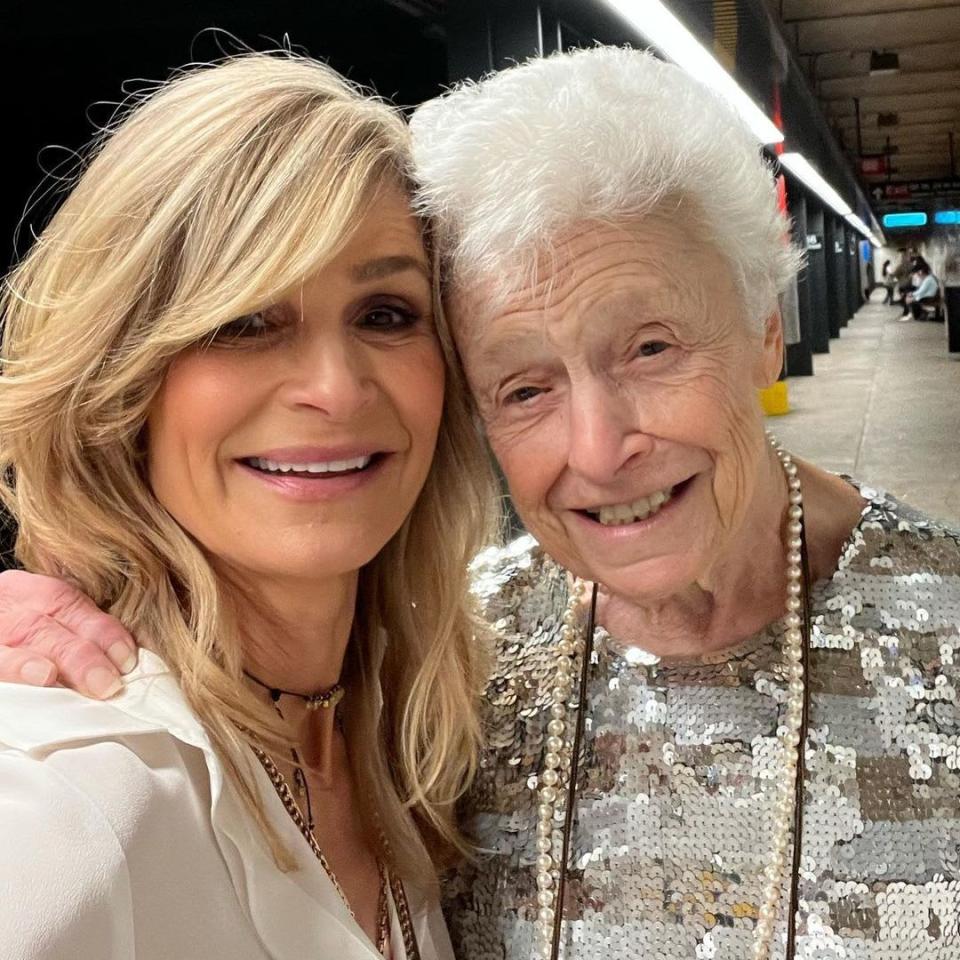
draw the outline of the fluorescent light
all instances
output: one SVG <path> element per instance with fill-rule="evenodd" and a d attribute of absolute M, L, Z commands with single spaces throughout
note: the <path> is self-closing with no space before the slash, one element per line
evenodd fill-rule
<path fill-rule="evenodd" d="M 874 246 L 878 248 L 882 246 L 879 240 L 864 221 L 855 214 L 852 213 L 845 216 L 846 221 L 855 229 Z"/>
<path fill-rule="evenodd" d="M 836 191 L 812 166 L 802 154 L 787 152 L 778 156 L 778 161 L 800 180 L 841 216 L 845 217 L 853 212 L 851 208 Z"/>
<path fill-rule="evenodd" d="M 960 224 L 960 210 L 946 210 L 944 211 L 937 211 L 934 215 L 934 222 L 941 225 L 956 225 Z"/>
<path fill-rule="evenodd" d="M 689 30 L 658 0 L 604 0 L 605 4 L 616 12 L 667 57 L 704 85 L 718 92 L 734 107 L 753 133 L 762 144 L 782 143 L 784 135 Z"/>
<path fill-rule="evenodd" d="M 910 212 L 892 213 L 883 215 L 883 226 L 891 228 L 904 227 L 918 227 L 927 225 L 927 213 L 920 211 L 908 211 Z"/>
<path fill-rule="evenodd" d="M 870 228 L 845 202 L 838 192 L 816 171 L 805 157 L 798 153 L 783 153 L 778 158 L 781 164 L 830 206 L 875 247 L 881 247 L 882 243 Z"/>
<path fill-rule="evenodd" d="M 881 227 L 871 209 L 870 214 L 871 225 L 874 234 L 879 240 L 879 246 L 886 246 L 886 240 Z"/>

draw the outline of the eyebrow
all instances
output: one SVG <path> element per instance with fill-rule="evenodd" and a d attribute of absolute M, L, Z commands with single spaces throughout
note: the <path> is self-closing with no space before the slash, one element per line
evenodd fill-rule
<path fill-rule="evenodd" d="M 540 345 L 543 341 L 542 336 L 537 338 L 537 331 L 527 329 L 511 330 L 496 337 L 489 338 L 487 343 L 483 345 L 480 351 L 480 361 L 486 365 L 501 363 L 510 358 L 514 357 L 521 348 L 532 344 Z"/>
<path fill-rule="evenodd" d="M 369 260 L 356 266 L 351 271 L 351 275 L 356 282 L 363 282 L 377 280 L 396 273 L 411 270 L 419 272 L 429 281 L 431 276 L 428 267 L 421 259 L 406 255 L 392 255 Z"/>

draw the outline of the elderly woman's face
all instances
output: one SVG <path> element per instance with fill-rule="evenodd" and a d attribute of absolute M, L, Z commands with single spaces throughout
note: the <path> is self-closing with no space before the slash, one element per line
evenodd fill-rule
<path fill-rule="evenodd" d="M 749 511 L 764 440 L 756 389 L 777 379 L 782 355 L 779 321 L 773 317 L 763 332 L 751 332 L 727 262 L 693 225 L 656 216 L 622 229 L 590 224 L 570 233 L 555 256 L 545 260 L 536 285 L 512 297 L 493 320 L 483 314 L 484 290 L 479 287 L 454 298 L 452 309 L 459 349 L 494 451 L 506 475 L 519 514 L 546 550 L 566 567 L 625 596 L 653 599 L 670 595 L 703 579 Z"/>
<path fill-rule="evenodd" d="M 185 351 L 172 365 L 148 419 L 148 475 L 155 495 L 188 532 L 235 573 L 306 583 L 353 572 L 370 560 L 396 532 L 415 503 L 430 468 L 442 412 L 445 370 L 433 323 L 429 270 L 418 226 L 402 193 L 393 190 L 376 202 L 340 254 L 281 303 L 223 326 L 207 345 Z"/>

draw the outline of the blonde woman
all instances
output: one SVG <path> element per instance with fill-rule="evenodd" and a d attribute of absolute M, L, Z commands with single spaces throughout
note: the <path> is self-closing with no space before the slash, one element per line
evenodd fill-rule
<path fill-rule="evenodd" d="M 141 101 L 98 145 L 77 184 L 5 287 L 0 444 L 4 504 L 18 522 L 17 558 L 28 571 L 68 578 L 146 644 L 118 697 L 96 704 L 64 689 L 4 685 L 0 705 L 0 956 L 80 960 L 449 958 L 451 949 L 435 904 L 435 867 L 460 845 L 452 805 L 471 775 L 479 731 L 473 707 L 482 672 L 465 594 L 468 561 L 481 545 L 489 493 L 487 468 L 459 388 L 444 391 L 449 347 L 436 326 L 429 256 L 408 205 L 407 132 L 394 110 L 362 95 L 320 64 L 290 56 L 249 55 L 183 74 Z"/>

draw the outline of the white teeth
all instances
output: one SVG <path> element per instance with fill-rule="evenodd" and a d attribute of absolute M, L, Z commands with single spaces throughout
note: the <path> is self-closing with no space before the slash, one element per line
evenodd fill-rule
<path fill-rule="evenodd" d="M 623 525 L 644 519 L 656 513 L 670 500 L 672 493 L 672 488 L 664 491 L 658 491 L 645 498 L 641 498 L 629 504 L 605 505 L 589 512 L 598 516 L 599 522 L 603 525 Z"/>
<path fill-rule="evenodd" d="M 325 462 L 309 462 L 305 463 L 281 462 L 258 457 L 250 458 L 251 465 L 264 472 L 279 473 L 287 473 L 292 472 L 318 474 L 333 472 L 339 473 L 354 470 L 364 469 L 370 462 L 372 458 L 368 456 L 362 456 L 351 459 Z"/>

